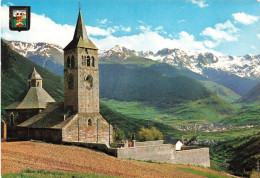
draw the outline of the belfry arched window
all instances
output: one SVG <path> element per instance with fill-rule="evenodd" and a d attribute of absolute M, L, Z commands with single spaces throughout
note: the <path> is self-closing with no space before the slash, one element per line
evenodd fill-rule
<path fill-rule="evenodd" d="M 73 55 L 72 54 L 71 61 L 71 66 L 69 67 L 74 68 L 75 66 L 75 60 Z"/>
<path fill-rule="evenodd" d="M 90 58 L 91 57 L 87 56 L 87 66 L 90 66 Z"/>
<path fill-rule="evenodd" d="M 89 75 L 85 78 L 86 82 L 86 87 L 87 89 L 91 89 L 93 86 L 93 77 L 90 75 Z"/>
<path fill-rule="evenodd" d="M 91 59 L 92 57 L 92 67 L 95 67 L 95 59 L 92 55 Z"/>
<path fill-rule="evenodd" d="M 88 126 L 92 126 L 92 120 L 90 119 L 88 119 Z"/>
<path fill-rule="evenodd" d="M 70 68 L 71 67 L 71 63 L 69 55 L 67 58 L 67 68 Z"/>
<path fill-rule="evenodd" d="M 10 122 L 11 126 L 14 126 L 14 117 L 13 112 L 10 116 Z"/>

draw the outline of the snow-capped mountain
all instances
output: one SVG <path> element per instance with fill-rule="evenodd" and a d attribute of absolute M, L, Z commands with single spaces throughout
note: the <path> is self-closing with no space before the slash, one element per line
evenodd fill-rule
<path fill-rule="evenodd" d="M 196 73 L 202 74 L 208 78 L 206 70 L 213 69 L 217 71 L 221 71 L 241 77 L 260 78 L 260 55 L 231 56 L 220 55 L 207 52 L 202 53 L 198 52 L 185 51 L 180 49 L 171 49 L 165 48 L 155 53 L 151 51 L 139 51 L 131 50 L 117 44 L 116 46 L 108 50 L 99 50 L 99 60 L 108 61 L 121 61 L 125 60 L 130 57 L 142 57 L 151 59 L 169 64 L 175 66 L 182 68 L 186 68 Z M 63 75 L 63 51 L 61 47 L 57 45 L 53 44 L 45 43 L 29 43 L 17 41 L 5 41 L 10 45 L 12 49 L 23 55 L 34 62 L 60 75 Z"/>
<path fill-rule="evenodd" d="M 200 74 L 205 75 L 203 71 L 205 69 L 211 69 L 220 70 L 232 74 L 234 74 L 240 77 L 245 77 L 260 78 L 260 55 L 231 56 L 219 55 L 214 54 L 209 52 L 202 53 L 196 52 L 189 52 L 178 49 L 171 49 L 165 48 L 155 53 L 151 51 L 141 51 L 137 52 L 133 50 L 130 50 L 124 47 L 118 45 L 113 48 L 109 50 L 105 50 L 99 51 L 99 56 L 100 60 L 104 60 L 108 61 L 113 60 L 123 60 L 129 57 L 138 56 L 147 58 L 166 63 L 176 67 L 186 68 L 192 71 Z"/>
<path fill-rule="evenodd" d="M 137 54 L 135 50 L 130 50 L 124 47 L 117 45 L 116 46 L 112 48 L 109 50 L 99 50 L 99 58 L 100 60 L 111 61 L 120 60 L 124 60 L 129 57 L 137 56 Z"/>
<path fill-rule="evenodd" d="M 63 67 L 64 63 L 63 56 L 63 50 L 60 46 L 53 44 L 38 42 L 40 43 L 31 43 L 16 41 L 5 41 L 11 48 L 12 49 L 27 58 L 39 65 L 50 70 L 59 75 L 63 75 Z"/>

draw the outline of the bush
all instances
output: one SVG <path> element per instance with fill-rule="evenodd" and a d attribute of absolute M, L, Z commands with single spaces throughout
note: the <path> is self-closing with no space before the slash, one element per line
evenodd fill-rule
<path fill-rule="evenodd" d="M 163 135 L 162 132 L 161 132 L 157 129 L 154 127 L 150 128 L 151 129 L 147 128 L 141 128 L 141 130 L 139 132 L 139 140 L 142 141 L 146 141 L 161 140 L 163 139 Z"/>
<path fill-rule="evenodd" d="M 124 133 L 120 128 L 116 127 L 113 132 L 113 138 L 115 142 L 120 142 L 125 139 L 125 137 Z"/>

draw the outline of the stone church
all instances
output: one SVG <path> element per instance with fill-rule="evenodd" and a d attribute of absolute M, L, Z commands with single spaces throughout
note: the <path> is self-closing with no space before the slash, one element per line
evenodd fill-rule
<path fill-rule="evenodd" d="M 30 118 L 22 122 L 18 122 L 15 124 L 16 128 L 16 134 L 20 140 L 27 140 L 32 139 L 58 143 L 65 142 L 77 142 L 100 143 L 108 143 L 112 142 L 112 134 L 113 128 L 102 116 L 99 112 L 99 82 L 98 59 L 98 49 L 88 37 L 80 10 L 79 12 L 77 23 L 72 41 L 64 48 L 64 102 L 54 102 L 53 98 L 45 97 L 42 98 L 45 104 L 44 108 L 36 108 L 38 109 L 36 113 L 32 113 Z M 40 75 L 37 73 L 38 80 L 33 79 L 28 94 L 31 89 L 36 90 L 40 89 L 43 91 Z M 25 104 L 29 105 L 29 101 L 25 99 Z M 16 112 L 16 108 L 12 108 L 12 112 Z M 10 123 L 15 121 L 9 119 Z M 32 72 L 36 74 L 36 69 Z M 36 98 L 34 102 L 39 102 Z M 6 111 L 11 109 L 7 107 Z"/>

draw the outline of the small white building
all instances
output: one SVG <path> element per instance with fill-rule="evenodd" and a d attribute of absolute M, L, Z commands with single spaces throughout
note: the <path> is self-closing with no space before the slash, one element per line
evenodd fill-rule
<path fill-rule="evenodd" d="M 181 149 L 181 148 L 183 145 L 183 143 L 179 140 L 175 145 L 175 147 L 176 151 L 182 150 Z"/>

